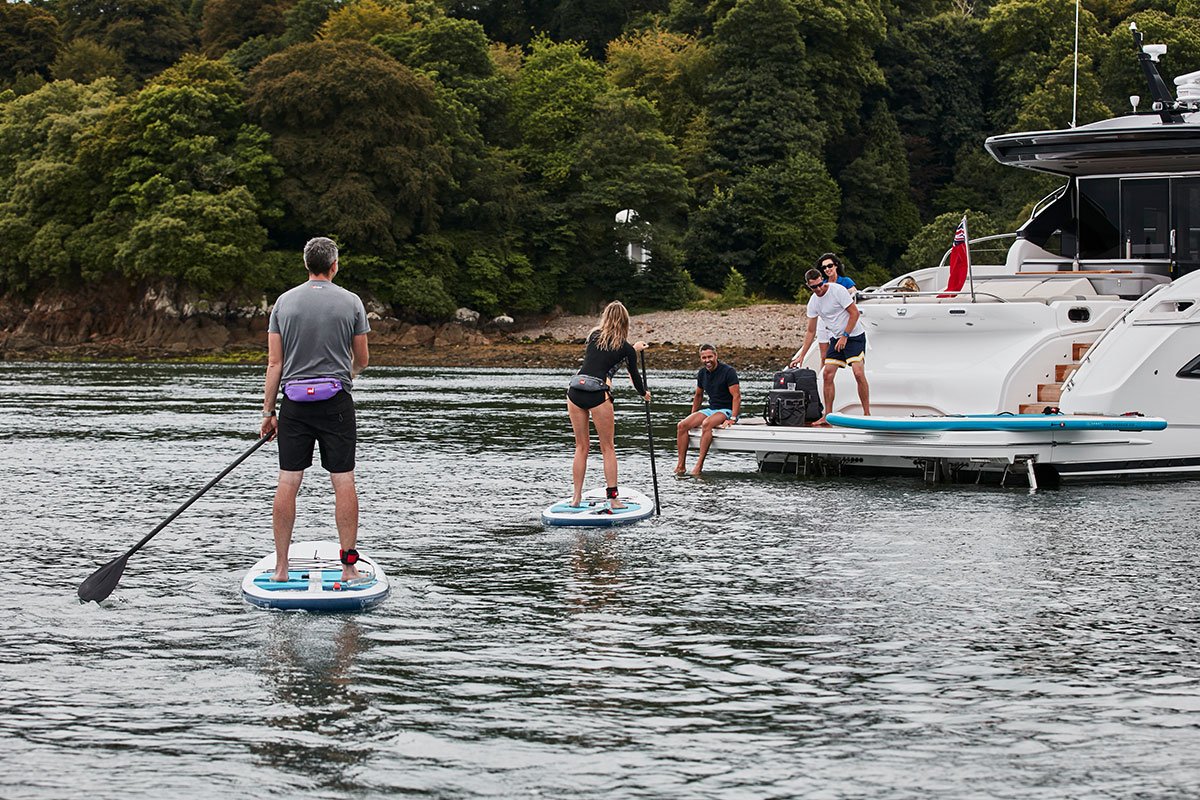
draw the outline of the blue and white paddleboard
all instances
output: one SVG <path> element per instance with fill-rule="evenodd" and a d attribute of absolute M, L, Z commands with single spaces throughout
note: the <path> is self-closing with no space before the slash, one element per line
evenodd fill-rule
<path fill-rule="evenodd" d="M 1163 418 L 1131 416 L 1095 416 L 1056 414 L 988 414 L 932 416 L 863 416 L 833 413 L 825 418 L 831 425 L 866 430 L 896 432 L 935 431 L 1012 431 L 1035 430 L 1099 430 L 1150 431 L 1166 429 L 1167 423 Z"/>
<path fill-rule="evenodd" d="M 652 515 L 654 510 L 654 502 L 639 491 L 622 488 L 618 499 L 627 506 L 623 509 L 613 509 L 605 497 L 605 491 L 602 487 L 583 493 L 581 507 L 571 506 L 569 497 L 550 506 L 542 514 L 543 523 L 550 526 L 581 526 L 604 527 L 628 524 L 642 520 Z"/>
<path fill-rule="evenodd" d="M 368 556 L 361 555 L 357 568 L 369 580 L 348 586 L 341 581 L 342 567 L 339 559 L 340 547 L 337 542 L 293 542 L 289 549 L 289 580 L 281 583 L 272 580 L 276 558 L 273 552 L 256 562 L 242 581 L 242 592 L 247 601 L 261 608 L 326 612 L 360 611 L 370 609 L 383 601 L 390 593 L 390 584 L 382 569 Z"/>

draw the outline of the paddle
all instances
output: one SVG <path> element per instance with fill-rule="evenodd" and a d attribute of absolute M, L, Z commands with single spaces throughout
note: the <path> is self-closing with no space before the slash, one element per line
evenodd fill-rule
<path fill-rule="evenodd" d="M 651 463 L 653 484 L 655 500 L 655 512 L 656 516 L 660 514 L 661 505 L 660 504 L 654 450 L 650 411 L 650 404 L 647 402 L 645 406 L 650 458 Z M 648 376 L 646 368 L 644 349 L 640 354 L 641 360 L 641 368 L 644 384 L 647 392 L 649 391 L 648 380 Z"/>
<path fill-rule="evenodd" d="M 125 569 L 127 560 L 199 498 L 270 439 L 274 434 L 265 435 L 183 504 L 128 551 L 101 567 L 79 585 L 77 593 L 82 602 L 94 601 L 99 602 L 107 598 L 116 587 Z"/>

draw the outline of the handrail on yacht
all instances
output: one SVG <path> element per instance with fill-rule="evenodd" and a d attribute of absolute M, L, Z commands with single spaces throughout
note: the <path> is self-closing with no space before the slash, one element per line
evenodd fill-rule
<path fill-rule="evenodd" d="M 1080 362 L 1080 366 L 1089 361 L 1098 344 L 1106 338 L 1117 326 L 1121 325 L 1134 310 L 1142 306 L 1144 302 L 1171 284 L 1157 284 L 1150 289 L 1140 298 L 1134 302 L 1115 320 L 1090 344 L 1083 358 Z M 1077 370 L 1072 372 L 1063 386 L 1063 392 L 1072 386 Z"/>
<path fill-rule="evenodd" d="M 970 290 L 962 289 L 955 291 L 940 290 L 934 291 L 913 291 L 876 289 L 872 288 L 859 292 L 859 298 L 866 300 L 881 298 L 894 298 L 899 297 L 907 302 L 907 298 L 932 296 L 950 299 L 962 295 L 967 296 L 957 302 L 976 302 L 971 296 Z M 1011 302 L 997 294 L 975 291 L 973 295 L 978 296 L 990 297 L 1001 303 Z"/>
<path fill-rule="evenodd" d="M 968 240 L 968 247 L 981 243 L 1008 238 L 1017 238 L 1017 232 L 1010 232 L 1008 233 L 997 234 L 974 238 Z M 945 267 L 948 263 L 948 259 L 953 247 L 945 251 L 937 268 Z"/>

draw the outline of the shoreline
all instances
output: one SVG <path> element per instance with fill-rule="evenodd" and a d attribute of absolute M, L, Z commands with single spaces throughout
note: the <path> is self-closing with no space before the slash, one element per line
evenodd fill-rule
<path fill-rule="evenodd" d="M 698 310 L 657 311 L 630 317 L 629 341 L 648 341 L 647 368 L 694 369 L 699 367 L 698 350 L 701 342 L 716 346 L 720 360 L 739 369 L 777 370 L 785 366 L 802 342 L 806 321 L 802 305 L 760 304 L 720 311 Z M 597 321 L 594 315 L 562 315 L 516 331 L 484 335 L 471 328 L 455 328 L 459 336 L 418 344 L 394 330 L 386 319 L 369 339 L 372 366 L 396 367 L 473 367 L 575 369 L 582 360 L 585 337 Z M 224 346 L 196 346 L 196 340 L 174 340 L 168 334 L 153 348 L 111 335 L 77 343 L 30 342 L 0 350 L 0 359 L 7 362 L 124 363 L 266 364 L 265 332 L 241 336 Z"/>
<path fill-rule="evenodd" d="M 583 345 L 578 343 L 536 341 L 451 345 L 435 347 L 423 346 L 404 347 L 384 344 L 371 346 L 371 367 L 521 368 L 574 369 L 582 362 Z M 266 366 L 266 348 L 246 348 L 221 352 L 202 351 L 190 353 L 181 353 L 165 350 L 133 350 L 115 346 L 90 344 L 71 346 L 49 346 L 5 354 L 4 362 L 12 364 L 41 362 L 64 363 L 241 365 Z M 720 361 L 731 364 L 738 370 L 749 369 L 776 370 L 784 367 L 796 348 L 730 346 L 719 348 Z M 699 367 L 697 350 L 668 343 L 652 343 L 646 351 L 647 368 L 652 369 L 693 369 Z"/>

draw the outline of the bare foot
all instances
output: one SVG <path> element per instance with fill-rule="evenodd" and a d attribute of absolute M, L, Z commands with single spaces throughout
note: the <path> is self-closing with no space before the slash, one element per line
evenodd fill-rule
<path fill-rule="evenodd" d="M 574 497 L 569 505 L 575 508 L 579 508 L 583 505 L 580 497 Z"/>
<path fill-rule="evenodd" d="M 693 477 L 701 477 L 701 471 L 699 467 L 695 467 L 689 474 Z"/>
<path fill-rule="evenodd" d="M 350 581 L 362 578 L 362 574 L 358 572 L 357 568 L 353 565 L 344 565 L 342 573 L 342 582 Z"/>
<path fill-rule="evenodd" d="M 619 510 L 624 509 L 627 507 L 623 502 L 616 498 L 611 498 L 609 501 L 610 508 L 615 510 Z"/>
<path fill-rule="evenodd" d="M 674 471 L 674 475 L 681 475 L 686 474 L 686 466 L 677 466 Z"/>
<path fill-rule="evenodd" d="M 278 569 L 272 574 L 271 581 L 277 583 L 283 583 L 289 581 L 289 575 L 286 567 L 281 573 Z"/>

